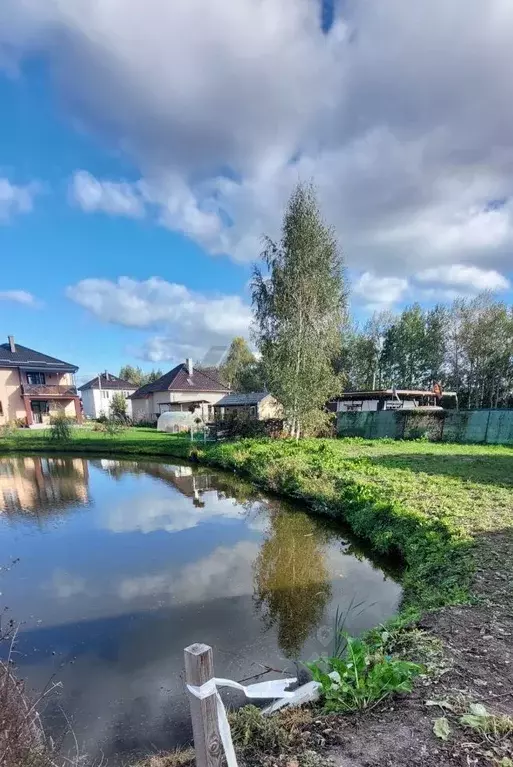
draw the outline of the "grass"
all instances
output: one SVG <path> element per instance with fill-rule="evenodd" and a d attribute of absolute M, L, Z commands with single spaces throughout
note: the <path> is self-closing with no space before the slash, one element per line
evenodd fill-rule
<path fill-rule="evenodd" d="M 495 534 L 513 531 L 513 449 L 508 447 L 353 439 L 292 441 L 286 440 L 243 440 L 235 442 L 193 443 L 186 437 L 160 433 L 153 429 L 131 428 L 114 435 L 106 435 L 83 428 L 74 430 L 72 441 L 61 446 L 44 431 L 20 430 L 0 438 L 0 452 L 70 451 L 124 455 L 148 455 L 189 458 L 240 472 L 259 485 L 284 495 L 306 501 L 314 511 L 343 519 L 376 553 L 401 557 L 404 564 L 404 606 L 420 610 L 469 601 L 474 570 L 486 561 Z"/>

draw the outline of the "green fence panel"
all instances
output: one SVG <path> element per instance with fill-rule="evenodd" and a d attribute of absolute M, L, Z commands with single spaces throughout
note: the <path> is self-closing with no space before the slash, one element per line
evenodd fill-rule
<path fill-rule="evenodd" d="M 354 413 L 337 413 L 337 432 L 340 437 L 362 437 L 368 439 L 390 438 L 401 439 L 410 439 L 425 437 L 433 441 L 481 443 L 494 444 L 513 444 L 513 409 L 506 410 L 486 410 L 448 411 L 442 419 L 439 414 L 414 415 L 389 411 L 377 411 Z"/>

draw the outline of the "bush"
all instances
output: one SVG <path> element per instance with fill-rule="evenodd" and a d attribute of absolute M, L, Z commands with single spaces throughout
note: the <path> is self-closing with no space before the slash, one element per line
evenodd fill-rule
<path fill-rule="evenodd" d="M 66 443 L 72 440 L 73 434 L 72 426 L 73 420 L 67 417 L 64 412 L 60 411 L 51 417 L 50 440 L 57 443 Z"/>

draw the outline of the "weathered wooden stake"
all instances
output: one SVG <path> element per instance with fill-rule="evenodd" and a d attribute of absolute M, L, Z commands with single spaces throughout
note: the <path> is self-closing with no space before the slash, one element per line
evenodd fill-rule
<path fill-rule="evenodd" d="M 202 700 L 189 693 L 190 708 L 192 721 L 196 763 L 197 767 L 221 767 L 223 760 L 223 753 L 218 725 L 216 696 L 212 695 Z M 201 686 L 214 677 L 213 658 L 212 648 L 207 645 L 198 643 L 185 648 L 184 655 L 185 659 L 186 683 L 190 685 Z"/>

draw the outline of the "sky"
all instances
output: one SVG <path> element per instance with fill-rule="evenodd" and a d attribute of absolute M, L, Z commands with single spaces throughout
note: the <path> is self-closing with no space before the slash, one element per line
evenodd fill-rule
<path fill-rule="evenodd" d="M 513 4 L 508 0 L 433 0 L 422 4 L 401 0 L 75 0 L 1 0 L 0 11 L 0 326 L 20 343 L 77 364 L 84 379 L 105 368 L 116 374 L 123 362 L 167 369 L 187 356 L 200 359 L 209 347 L 249 333 L 251 264 L 259 258 L 263 233 L 277 239 L 286 200 L 298 180 L 315 182 L 326 221 L 335 228 L 345 260 L 355 315 L 363 320 L 373 309 L 399 309 L 415 300 L 426 306 L 488 289 L 512 302 L 513 258 Z"/>

